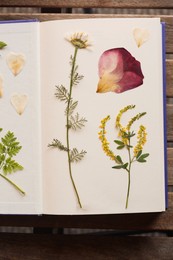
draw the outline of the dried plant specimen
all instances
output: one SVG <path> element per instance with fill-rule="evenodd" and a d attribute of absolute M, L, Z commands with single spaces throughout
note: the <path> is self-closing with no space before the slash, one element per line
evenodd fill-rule
<path fill-rule="evenodd" d="M 12 104 L 16 111 L 19 115 L 22 115 L 26 107 L 28 100 L 28 96 L 25 94 L 14 94 L 11 98 L 11 104 Z"/>
<path fill-rule="evenodd" d="M 6 58 L 7 64 L 9 68 L 15 77 L 16 76 L 22 71 L 22 70 L 25 64 L 26 60 L 25 55 L 21 53 L 18 53 L 10 52 L 7 56 Z"/>
<path fill-rule="evenodd" d="M 25 192 L 17 185 L 11 180 L 10 180 L 8 176 L 13 173 L 19 171 L 23 170 L 23 166 L 17 162 L 14 158 L 20 151 L 22 148 L 22 147 L 19 142 L 15 136 L 13 132 L 8 131 L 5 135 L 6 136 L 1 137 L 0 144 L 0 176 L 4 179 L 18 191 L 23 195 L 25 195 Z M 2 128 L 0 128 L 0 132 L 2 132 Z"/>
<path fill-rule="evenodd" d="M 139 28 L 135 28 L 133 31 L 133 36 L 138 47 L 140 47 L 146 42 L 147 42 L 150 36 L 149 31 L 145 29 Z"/>
<path fill-rule="evenodd" d="M 121 93 L 135 88 L 138 87 L 143 84 L 143 79 L 144 77 L 141 69 L 141 65 L 140 62 L 135 59 L 125 48 L 115 48 L 107 50 L 101 55 L 98 65 L 99 73 L 99 80 L 97 88 L 97 93 L 103 93 L 110 92 Z"/>
<path fill-rule="evenodd" d="M 0 97 L 4 96 L 3 95 L 3 91 L 4 93 L 3 88 L 3 78 L 0 74 Z"/>
<path fill-rule="evenodd" d="M 70 42 L 74 48 L 74 54 L 70 58 L 70 67 L 71 65 L 70 78 L 69 89 L 68 89 L 62 85 L 56 87 L 56 91 L 55 95 L 57 99 L 64 102 L 65 104 L 66 127 L 66 145 L 63 145 L 58 139 L 54 139 L 52 143 L 48 145 L 51 147 L 56 148 L 67 153 L 69 174 L 71 181 L 77 200 L 79 207 L 82 208 L 82 204 L 79 195 L 73 176 L 72 171 L 72 163 L 77 163 L 82 160 L 86 153 L 85 150 L 78 151 L 78 149 L 70 147 L 70 131 L 76 131 L 84 127 L 87 120 L 79 115 L 79 113 L 75 113 L 78 103 L 78 101 L 75 101 L 72 96 L 73 88 L 77 86 L 80 82 L 82 80 L 83 76 L 78 73 L 78 66 L 76 63 L 78 51 L 81 49 L 86 49 L 91 45 L 88 40 L 88 34 L 81 32 L 77 32 L 65 38 Z"/>
<path fill-rule="evenodd" d="M 136 162 L 141 163 L 145 163 L 146 159 L 149 155 L 149 153 L 143 153 L 143 148 L 147 140 L 147 134 L 145 125 L 140 125 L 137 134 L 131 129 L 133 125 L 136 121 L 141 119 L 142 117 L 146 115 L 146 112 L 139 113 L 130 119 L 126 126 L 121 125 L 121 118 L 123 114 L 130 110 L 135 108 L 135 105 L 128 105 L 119 111 L 118 115 L 116 117 L 115 128 L 118 132 L 118 139 L 113 140 L 116 147 L 117 153 L 114 153 L 110 148 L 110 144 L 107 139 L 106 134 L 107 133 L 106 126 L 107 122 L 111 119 L 109 115 L 101 120 L 100 129 L 101 129 L 98 134 L 101 142 L 103 151 L 115 164 L 112 168 L 117 170 L 121 169 L 125 170 L 128 174 L 128 180 L 126 200 L 125 207 L 127 210 L 128 205 L 130 190 L 131 176 L 132 164 Z M 128 161 L 118 154 L 122 150 L 127 151 L 128 157 Z M 135 144 L 134 139 L 136 135 Z"/>

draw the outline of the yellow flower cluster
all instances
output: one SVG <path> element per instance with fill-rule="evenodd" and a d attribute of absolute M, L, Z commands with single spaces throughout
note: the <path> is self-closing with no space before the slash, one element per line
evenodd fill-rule
<path fill-rule="evenodd" d="M 128 124 L 127 127 L 123 127 L 120 122 L 122 115 L 122 114 L 131 109 L 135 108 L 135 105 L 129 105 L 120 110 L 116 118 L 115 127 L 120 129 L 119 130 L 118 136 L 122 138 L 122 141 L 125 142 L 123 143 L 127 145 L 128 143 L 128 139 L 124 137 L 123 138 L 124 133 L 128 133 Z"/>
<path fill-rule="evenodd" d="M 123 112 L 124 114 L 127 110 L 135 108 L 135 105 L 129 105 L 120 110 L 116 118 L 115 126 L 118 128 L 122 129 L 122 126 L 120 122 Z"/>
<path fill-rule="evenodd" d="M 116 160 L 116 157 L 114 153 L 110 150 L 109 146 L 109 142 L 107 140 L 106 135 L 105 137 L 106 133 L 105 127 L 108 120 L 110 120 L 110 116 L 108 114 L 108 116 L 101 120 L 101 123 L 100 127 L 101 129 L 99 133 L 98 132 L 99 138 L 102 144 L 102 148 L 105 153 L 108 157 L 110 157 L 111 160 Z"/>
<path fill-rule="evenodd" d="M 131 127 L 131 126 L 135 121 L 140 119 L 140 118 L 146 114 L 146 112 L 142 112 L 144 113 L 140 113 L 135 116 L 136 117 L 130 118 L 132 119 L 128 122 L 127 127 L 126 127 L 129 132 Z"/>
<path fill-rule="evenodd" d="M 137 137 L 138 141 L 136 146 L 134 148 L 134 156 L 137 156 L 138 152 L 142 150 L 144 145 L 145 144 L 147 140 L 146 135 L 147 137 L 146 129 L 142 124 L 139 129 Z"/>
<path fill-rule="evenodd" d="M 124 137 L 124 134 L 127 134 L 127 128 L 123 127 L 122 127 L 119 132 L 118 135 L 121 139 L 124 144 L 127 145 L 128 143 L 128 138 Z"/>

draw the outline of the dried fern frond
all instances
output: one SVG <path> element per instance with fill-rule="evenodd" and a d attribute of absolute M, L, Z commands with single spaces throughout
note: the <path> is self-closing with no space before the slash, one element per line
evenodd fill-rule
<path fill-rule="evenodd" d="M 86 151 L 82 150 L 81 152 L 77 152 L 79 151 L 75 148 L 73 148 L 70 152 L 70 161 L 73 162 L 77 162 L 81 161 L 84 157 L 86 153 Z"/>
<path fill-rule="evenodd" d="M 65 101 L 67 103 L 69 99 L 69 94 L 67 89 L 62 85 L 60 86 L 56 86 L 56 91 L 55 96 L 61 101 Z"/>
<path fill-rule="evenodd" d="M 49 147 L 57 148 L 62 151 L 66 151 L 67 153 L 68 149 L 68 148 L 64 146 L 61 142 L 62 141 L 60 141 L 57 139 L 53 139 L 53 142 L 50 144 L 48 144 L 48 148 Z"/>
<path fill-rule="evenodd" d="M 84 124 L 88 121 L 83 117 L 81 119 L 78 113 L 74 116 L 71 115 L 69 122 L 69 127 L 74 130 L 80 129 L 86 125 Z"/>

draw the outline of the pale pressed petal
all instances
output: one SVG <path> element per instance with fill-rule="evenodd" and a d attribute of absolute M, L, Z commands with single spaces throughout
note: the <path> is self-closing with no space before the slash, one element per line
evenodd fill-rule
<path fill-rule="evenodd" d="M 25 55 L 21 53 L 16 53 L 12 52 L 8 54 L 6 58 L 7 62 L 7 64 L 9 68 L 14 75 L 15 76 L 17 76 L 22 70 L 25 64 L 26 60 Z"/>
<path fill-rule="evenodd" d="M 142 44 L 143 44 L 149 39 L 150 35 L 148 30 L 139 28 L 135 28 L 133 31 L 133 35 L 136 43 L 139 48 Z"/>
<path fill-rule="evenodd" d="M 143 79 L 144 77 L 141 70 L 140 62 L 135 59 L 125 48 L 114 48 L 116 49 L 111 49 L 104 52 L 101 56 L 99 60 L 98 69 L 99 67 L 99 75 L 100 79 L 98 83 L 97 89 L 97 93 L 113 92 L 120 93 L 137 87 L 143 84 Z"/>
<path fill-rule="evenodd" d="M 0 97 L 4 96 L 3 95 L 3 78 L 0 74 Z"/>
<path fill-rule="evenodd" d="M 15 109 L 18 114 L 21 115 L 22 115 L 25 109 L 28 102 L 28 96 L 25 94 L 14 94 L 11 98 L 11 103 Z"/>

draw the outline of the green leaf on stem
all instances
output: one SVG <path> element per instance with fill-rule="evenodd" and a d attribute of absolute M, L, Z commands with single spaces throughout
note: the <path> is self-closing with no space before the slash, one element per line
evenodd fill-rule
<path fill-rule="evenodd" d="M 126 164 L 117 165 L 112 167 L 114 169 L 126 169 L 128 167 L 128 163 L 124 163 Z"/>
<path fill-rule="evenodd" d="M 0 49 L 2 49 L 8 45 L 4 42 L 0 41 Z"/>
<path fill-rule="evenodd" d="M 61 101 L 65 101 L 67 103 L 69 99 L 69 94 L 67 89 L 62 85 L 60 86 L 56 86 L 56 91 L 55 96 Z"/>
<path fill-rule="evenodd" d="M 116 159 L 120 164 L 123 164 L 123 162 L 120 156 L 118 155 L 117 154 Z"/>
<path fill-rule="evenodd" d="M 70 152 L 70 162 L 76 162 L 76 163 L 82 160 L 86 153 L 86 151 L 82 150 L 81 152 L 77 152 L 79 151 L 75 148 L 73 148 Z"/>
<path fill-rule="evenodd" d="M 137 153 L 136 158 L 139 158 L 142 153 L 142 150 L 141 150 Z"/>
<path fill-rule="evenodd" d="M 145 157 L 146 159 L 149 155 L 149 153 L 145 153 L 147 154 L 142 154 L 138 159 L 137 157 L 137 161 L 141 163 L 146 162 Z"/>
<path fill-rule="evenodd" d="M 125 146 L 126 145 L 121 145 L 116 148 L 119 150 L 120 150 L 124 148 Z"/>
<path fill-rule="evenodd" d="M 62 141 L 60 141 L 57 139 L 53 139 L 53 142 L 50 144 L 48 144 L 48 147 L 57 148 L 62 151 L 66 151 L 67 153 L 68 149 L 68 148 L 64 146 L 61 142 Z"/>
<path fill-rule="evenodd" d="M 118 140 L 114 140 L 115 143 L 119 145 L 124 145 L 124 143 L 122 141 Z"/>

